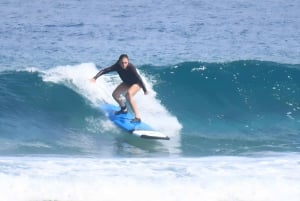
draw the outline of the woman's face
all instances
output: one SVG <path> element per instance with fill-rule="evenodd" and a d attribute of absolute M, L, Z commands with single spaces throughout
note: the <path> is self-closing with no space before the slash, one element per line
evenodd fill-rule
<path fill-rule="evenodd" d="M 126 69 L 129 63 L 129 60 L 126 58 L 122 58 L 119 63 L 120 63 L 120 66 L 124 69 Z"/>

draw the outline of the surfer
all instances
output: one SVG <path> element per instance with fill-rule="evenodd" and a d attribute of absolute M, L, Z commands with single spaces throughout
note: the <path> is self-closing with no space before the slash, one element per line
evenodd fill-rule
<path fill-rule="evenodd" d="M 135 116 L 135 118 L 131 120 L 132 123 L 136 123 L 141 122 L 141 120 L 139 112 L 135 101 L 133 98 L 136 93 L 141 89 L 143 89 L 145 95 L 149 94 L 145 86 L 145 85 L 133 64 L 129 63 L 129 58 L 127 54 L 121 54 L 117 62 L 111 66 L 100 70 L 94 77 L 90 79 L 92 83 L 97 81 L 95 80 L 102 75 L 111 72 L 116 71 L 119 75 L 122 81 L 122 83 L 118 85 L 112 94 L 113 97 L 119 105 L 121 109 L 115 113 L 116 115 L 123 114 L 127 113 L 128 111 L 126 104 L 122 101 L 121 94 L 125 94 L 126 99 L 129 103 L 132 109 Z"/>

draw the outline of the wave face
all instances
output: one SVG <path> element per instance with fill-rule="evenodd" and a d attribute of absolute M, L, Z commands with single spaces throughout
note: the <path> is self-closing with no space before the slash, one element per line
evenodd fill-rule
<path fill-rule="evenodd" d="M 169 153 L 169 146 L 151 144 L 144 146 L 144 142 L 129 135 L 117 128 L 108 120 L 100 109 L 101 103 L 108 102 L 114 103 L 111 94 L 114 87 L 119 83 L 119 79 L 114 75 L 103 76 L 96 85 L 88 81 L 98 70 L 94 64 L 82 64 L 74 66 L 60 66 L 47 70 L 31 69 L 27 69 L 19 71 L 5 71 L 0 74 L 1 91 L 0 94 L 1 100 L 0 105 L 0 119 L 1 123 L 0 130 L 1 154 L 7 155 L 24 154 L 35 154 L 92 155 L 111 156 L 122 155 L 129 156 L 137 154 L 135 148 L 141 151 L 140 155 L 156 152 Z M 182 127 L 177 118 L 171 115 L 159 102 L 155 97 L 156 93 L 151 88 L 151 82 L 148 83 L 149 89 L 152 93 L 146 97 L 141 93 L 136 96 L 137 102 L 144 102 L 146 105 L 141 105 L 140 109 L 143 114 L 143 120 L 149 123 L 156 129 L 163 131 L 167 129 L 170 136 L 175 140 L 172 143 L 178 144 L 179 133 L 178 133 Z M 163 121 L 157 122 L 157 114 Z M 173 128 L 168 128 L 167 122 L 173 125 Z M 179 153 L 177 149 L 171 153 Z"/>
<path fill-rule="evenodd" d="M 48 150 L 62 152 L 68 152 L 72 147 L 68 141 L 72 138 L 72 134 L 77 130 L 83 132 L 84 128 L 85 116 L 89 114 L 94 114 L 96 111 L 92 109 L 89 105 L 85 103 L 85 100 L 73 91 L 63 85 L 47 83 L 44 82 L 37 72 L 15 72 L 9 72 L 1 73 L 0 78 L 1 82 L 0 103 L 1 112 L 0 116 L 2 124 L 0 128 L 0 139 L 4 145 L 1 148 L 1 153 L 17 153 L 22 154 L 39 152 L 40 153 L 48 153 Z"/>
<path fill-rule="evenodd" d="M 156 86 L 162 100 L 169 106 L 179 111 L 180 116 L 191 117 L 196 117 L 186 119 L 196 119 L 199 121 L 213 121 L 218 120 L 242 122 L 248 122 L 252 119 L 264 120 L 265 118 L 270 117 L 274 120 L 276 118 L 284 120 L 291 120 L 299 121 L 299 115 L 300 105 L 299 101 L 300 95 L 300 83 L 299 85 L 300 74 L 299 65 L 292 66 L 268 62 L 250 61 L 239 61 L 230 63 L 208 63 L 190 62 L 184 63 L 171 67 L 162 69 L 158 69 L 157 73 L 160 78 L 161 83 Z"/>
<path fill-rule="evenodd" d="M 200 153 L 205 149 L 210 150 L 211 148 L 218 151 L 228 153 L 232 151 L 233 153 L 271 150 L 290 151 L 299 151 L 300 107 L 300 69 L 299 65 L 292 65 L 261 61 L 236 61 L 227 63 L 215 63 L 187 62 L 172 66 L 173 67 L 156 68 L 155 74 L 159 79 L 156 89 L 163 104 L 167 105 L 174 114 L 178 117 L 180 122 L 184 125 L 183 132 L 186 136 L 186 144 L 192 145 L 186 149 L 191 153 Z"/>
<path fill-rule="evenodd" d="M 150 91 L 150 96 L 144 96 L 141 92 L 136 96 L 143 118 L 157 129 L 167 133 L 173 139 L 165 144 L 157 143 L 146 146 L 142 142 L 127 135 L 111 124 L 100 110 L 99 105 L 103 102 L 113 102 L 110 93 L 119 82 L 118 77 L 114 74 L 106 75 L 99 78 L 96 85 L 89 84 L 88 79 L 96 73 L 98 68 L 93 64 L 83 64 L 72 66 L 59 66 L 48 70 L 30 69 L 19 71 L 5 71 L 0 73 L 0 115 L 1 125 L 0 130 L 1 154 L 45 154 L 124 155 L 133 156 L 162 154 L 178 154 L 190 156 L 217 154 L 245 154 L 268 151 L 299 151 L 300 133 L 300 66 L 261 61 L 238 61 L 227 63 L 216 63 L 186 62 L 170 66 L 141 66 L 139 69 Z"/>

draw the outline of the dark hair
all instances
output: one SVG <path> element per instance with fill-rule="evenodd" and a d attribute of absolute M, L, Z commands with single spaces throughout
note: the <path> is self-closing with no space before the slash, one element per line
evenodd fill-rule
<path fill-rule="evenodd" d="M 121 54 L 119 57 L 118 63 L 119 62 L 124 58 L 130 59 L 129 58 L 127 54 Z"/>

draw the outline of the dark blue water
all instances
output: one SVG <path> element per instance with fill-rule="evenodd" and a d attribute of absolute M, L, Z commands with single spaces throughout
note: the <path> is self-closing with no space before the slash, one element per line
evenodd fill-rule
<path fill-rule="evenodd" d="M 205 200 L 261 200 L 265 201 L 284 200 L 299 201 L 300 104 L 300 2 L 296 0 L 241 1 L 237 0 L 223 1 L 194 0 L 186 1 L 122 1 L 70 0 L 60 1 L 34 0 L 30 1 L 14 0 L 2 0 L 0 7 L 0 197 L 8 201 L 43 200 L 196 200 L 200 197 Z M 146 97 L 140 92 L 135 97 L 144 121 L 156 129 L 170 136 L 170 141 L 141 140 L 126 133 L 114 126 L 100 110 L 99 105 L 104 102 L 114 103 L 111 93 L 121 80 L 114 74 L 105 75 L 98 79 L 96 85 L 87 81 L 101 68 L 111 65 L 123 53 L 127 53 L 132 63 L 137 66 L 150 92 Z"/>
<path fill-rule="evenodd" d="M 0 19 L 1 67 L 15 68 L 20 67 L 37 66 L 45 68 L 50 68 L 57 65 L 66 65 L 85 62 L 93 62 L 109 66 L 122 53 L 127 52 L 136 64 L 169 64 L 174 65 L 180 62 L 197 61 L 222 62 L 227 61 L 255 59 L 283 63 L 299 64 L 300 52 L 300 34 L 299 15 L 300 3 L 296 0 L 238 1 L 240 0 L 222 1 L 218 0 L 213 2 L 204 0 L 154 2 L 150 1 L 97 1 L 93 0 L 81 1 L 58 1 L 36 0 L 25 2 L 21 0 L 3 0 L 0 4 L 1 8 Z"/>

